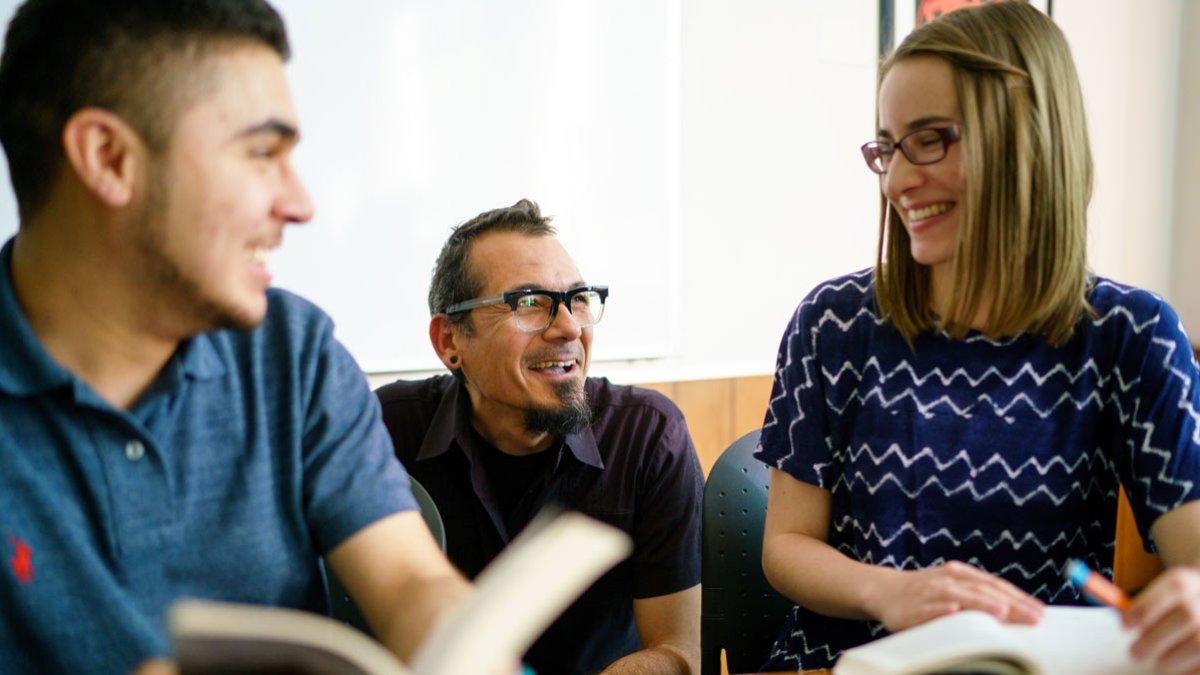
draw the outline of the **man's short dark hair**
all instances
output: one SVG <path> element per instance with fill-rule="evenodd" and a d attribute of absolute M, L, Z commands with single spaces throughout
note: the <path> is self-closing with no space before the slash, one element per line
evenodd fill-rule
<path fill-rule="evenodd" d="M 22 221 L 27 220 L 41 207 L 65 160 L 60 139 L 63 127 L 72 115 L 86 106 L 107 109 L 129 122 L 153 151 L 166 148 L 190 83 L 187 66 L 193 66 L 213 48 L 251 42 L 271 48 L 285 61 L 291 53 L 282 17 L 264 0 L 29 0 L 18 9 L 7 30 L 3 55 L 0 59 L 0 143 L 4 146 Z"/>
<path fill-rule="evenodd" d="M 527 199 L 522 199 L 510 207 L 495 209 L 480 214 L 455 228 L 441 250 L 436 262 L 428 297 L 431 315 L 442 313 L 448 306 L 477 297 L 482 291 L 482 279 L 468 266 L 468 255 L 472 241 L 485 234 L 492 232 L 514 232 L 530 236 L 554 236 L 557 230 L 550 224 L 551 217 L 543 217 L 537 204 Z M 470 332 L 469 313 L 450 315 L 449 322 L 458 325 L 466 332 Z"/>

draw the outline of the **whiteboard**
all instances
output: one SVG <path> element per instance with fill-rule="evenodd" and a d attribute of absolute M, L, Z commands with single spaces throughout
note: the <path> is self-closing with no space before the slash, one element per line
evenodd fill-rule
<path fill-rule="evenodd" d="M 451 227 L 483 211 L 531 197 L 550 215 L 586 280 L 611 285 L 611 297 L 593 357 L 603 360 L 669 355 L 677 339 L 680 82 L 679 0 L 346 0 L 282 0 L 275 4 L 286 19 L 294 55 L 288 69 L 303 135 L 295 160 L 318 209 L 312 223 L 286 230 L 284 247 L 273 259 L 276 284 L 313 300 L 334 318 L 338 336 L 368 373 L 440 367 L 427 341 L 427 290 L 433 262 Z M 0 195 L 0 236 L 16 230 L 15 207 L 6 176 Z M 18 2 L 0 0 L 0 15 L 7 24 Z"/>

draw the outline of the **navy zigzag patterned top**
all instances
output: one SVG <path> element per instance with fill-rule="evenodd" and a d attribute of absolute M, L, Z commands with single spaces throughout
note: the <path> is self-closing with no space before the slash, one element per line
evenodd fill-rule
<path fill-rule="evenodd" d="M 1200 396 L 1196 360 L 1177 315 L 1158 295 L 1095 278 L 1088 295 L 1099 316 L 1082 320 L 1070 341 L 1056 349 L 1032 334 L 995 342 L 976 332 L 959 341 L 934 332 L 918 336 L 911 351 L 899 333 L 877 316 L 870 269 L 821 284 L 800 303 L 782 341 L 773 390 L 756 458 L 832 493 L 829 543 L 854 560 L 903 569 L 923 569 L 955 558 L 1003 577 L 1048 603 L 1079 604 L 1081 599 L 1060 574 L 1068 558 L 1078 558 L 1112 577 L 1118 482 L 1127 488 L 1141 534 L 1153 550 L 1149 527 L 1160 514 L 1200 496 Z M 880 624 L 834 619 L 797 607 L 789 614 L 765 670 L 827 668 L 845 650 L 885 633 Z"/>

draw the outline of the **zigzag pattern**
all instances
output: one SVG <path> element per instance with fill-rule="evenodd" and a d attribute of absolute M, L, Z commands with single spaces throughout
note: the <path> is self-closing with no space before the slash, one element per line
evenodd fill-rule
<path fill-rule="evenodd" d="M 1061 572 L 1066 560 L 1047 560 L 1032 572 L 1018 562 L 1012 562 L 997 570 L 990 570 L 977 557 L 970 557 L 962 561 L 985 570 L 994 575 L 1011 579 L 1016 574 L 1028 581 L 1044 576 L 1053 580 L 1049 582 L 1043 582 L 1027 593 L 1052 604 L 1064 594 L 1073 599 L 1078 597 L 1078 592 L 1063 577 Z M 950 562 L 950 558 L 939 556 L 927 561 L 918 560 L 915 556 L 907 556 L 899 560 L 893 553 L 876 559 L 873 552 L 869 552 L 858 558 L 862 563 L 873 564 L 903 570 L 916 570 L 934 567 Z M 1113 572 L 1110 567 L 1104 567 L 1100 572 L 1111 577 Z M 845 554 L 854 556 L 854 551 L 838 547 Z"/>
<path fill-rule="evenodd" d="M 1177 406 L 1186 413 L 1191 420 L 1193 429 L 1192 438 L 1193 443 L 1200 445 L 1200 414 L 1192 404 L 1190 395 L 1193 381 L 1189 374 L 1179 369 L 1173 365 L 1173 358 L 1178 346 L 1176 342 L 1156 337 L 1151 342 L 1164 347 L 1167 351 L 1162 360 L 1162 365 L 1168 369 L 1172 376 L 1180 380 L 1182 391 Z M 1196 363 L 1194 352 L 1189 360 L 1195 372 Z M 1183 330 L 1181 323 L 1178 328 L 1182 334 Z"/>
<path fill-rule="evenodd" d="M 849 286 L 855 288 L 862 294 L 866 294 L 872 286 L 870 280 L 874 271 L 870 269 L 864 269 L 846 276 L 841 279 L 825 283 L 819 286 L 810 293 L 808 298 L 801 302 L 796 311 L 797 313 L 806 306 L 815 305 L 827 291 L 840 291 Z M 864 279 L 868 280 L 864 283 L 858 283 Z"/>
<path fill-rule="evenodd" d="M 1120 422 L 1128 424 L 1132 428 L 1143 432 L 1141 443 L 1134 446 L 1139 452 L 1161 458 L 1161 467 L 1155 479 L 1160 485 L 1168 485 L 1175 488 L 1179 495 L 1176 499 L 1164 502 L 1154 500 L 1154 481 L 1144 475 L 1136 478 L 1146 486 L 1145 497 L 1148 506 L 1159 513 L 1164 513 L 1180 503 L 1182 497 L 1191 493 L 1195 482 L 1184 478 L 1178 479 L 1165 473 L 1171 462 L 1172 454 L 1170 450 L 1154 446 L 1151 442 L 1157 425 L 1149 420 L 1139 420 L 1138 415 L 1141 405 L 1141 398 L 1135 398 L 1132 412 L 1127 414 L 1117 406 Z M 1150 344 L 1165 348 L 1165 353 L 1160 363 L 1174 378 L 1181 380 L 1181 391 L 1176 406 L 1190 418 L 1192 428 L 1191 439 L 1193 446 L 1200 445 L 1200 417 L 1191 402 L 1192 378 L 1174 366 L 1173 359 L 1178 346 L 1175 341 L 1154 337 Z M 1191 355 L 1190 362 L 1195 365 L 1195 356 Z"/>
<path fill-rule="evenodd" d="M 850 449 L 844 456 L 851 464 L 867 458 L 876 466 L 881 466 L 885 460 L 894 457 L 906 469 L 924 459 L 932 463 L 939 473 L 957 464 L 963 464 L 973 479 L 993 466 L 999 466 L 1010 479 L 1016 479 L 1030 467 L 1040 476 L 1046 476 L 1053 467 L 1060 466 L 1067 475 L 1072 475 L 1082 466 L 1086 465 L 1089 475 L 1094 475 L 1093 464 L 1098 464 L 1110 475 L 1114 470 L 1114 466 L 1099 447 L 1088 453 L 1082 453 L 1070 464 L 1059 454 L 1044 463 L 1035 457 L 1030 457 L 1015 468 L 999 453 L 994 453 L 985 461 L 977 466 L 964 448 L 960 450 L 948 459 L 941 459 L 933 449 L 926 446 L 913 456 L 906 455 L 899 444 L 892 443 L 884 452 L 877 454 L 865 442 L 856 450 Z"/>
<path fill-rule="evenodd" d="M 1097 278 L 1093 286 L 1094 289 L 1110 288 L 1122 295 L 1140 294 L 1148 296 L 1156 302 L 1160 303 L 1164 301 L 1160 296 L 1149 290 L 1120 284 L 1107 279 L 1101 279 Z"/>
<path fill-rule="evenodd" d="M 1079 481 L 1073 481 L 1065 493 L 1056 493 L 1045 485 L 1037 485 L 1032 489 L 1021 493 L 1002 481 L 989 488 L 981 491 L 971 480 L 952 487 L 946 486 L 938 476 L 931 476 L 915 489 L 907 488 L 901 480 L 891 473 L 885 475 L 873 484 L 859 471 L 855 471 L 849 479 L 844 475 L 839 476 L 832 491 L 836 491 L 840 487 L 850 489 L 860 484 L 870 495 L 874 495 L 887 484 L 893 484 L 898 491 L 910 499 L 915 499 L 927 491 L 937 489 L 944 497 L 952 497 L 965 491 L 969 493 L 974 501 L 981 502 L 993 496 L 1006 495 L 1015 506 L 1021 506 L 1041 495 L 1048 499 L 1056 506 L 1060 506 L 1077 492 L 1079 497 L 1085 499 L 1095 491 L 1099 491 L 1104 497 L 1115 499 L 1118 491 L 1114 488 L 1106 489 L 1094 476 L 1084 484 Z"/>
<path fill-rule="evenodd" d="M 1080 600 L 1059 573 L 1066 558 L 1084 556 L 1111 575 L 1117 475 L 1127 482 L 1141 518 L 1164 512 L 1200 494 L 1200 376 L 1182 328 L 1158 295 L 1098 279 L 1089 291 L 1100 315 L 1079 322 L 1076 336 L 1058 349 L 1025 335 L 995 340 L 976 333 L 934 352 L 919 346 L 915 354 L 873 309 L 870 269 L 820 285 L 796 309 L 777 362 L 776 383 L 764 426 L 764 460 L 809 477 L 814 473 L 832 495 L 829 544 L 857 561 L 903 569 L 920 569 L 958 558 L 1002 576 L 1047 602 Z M 778 644 L 779 654 L 795 654 L 804 667 L 824 667 L 862 636 L 861 630 L 844 636 L 816 627 L 806 635 L 803 614 L 791 639 Z M 888 514 L 875 521 L 863 513 Z"/>
<path fill-rule="evenodd" d="M 814 646 L 810 646 L 807 638 L 802 630 L 792 633 L 793 645 L 797 639 L 799 641 L 800 653 L 797 653 L 793 650 L 786 658 L 790 660 L 794 657 L 798 659 L 799 663 L 803 663 L 803 657 L 806 656 L 810 657 L 815 654 L 822 654 L 826 662 L 832 663 L 840 654 L 841 650 L 836 651 L 827 643 L 822 643 Z"/>
<path fill-rule="evenodd" d="M 884 408 L 906 397 L 911 397 L 926 418 L 932 417 L 934 408 L 944 405 L 957 415 L 969 419 L 971 410 L 980 403 L 989 403 L 997 416 L 1004 418 L 1011 424 L 1014 420 L 1007 418 L 1006 412 L 1017 403 L 1024 402 L 1041 418 L 1046 419 L 1061 405 L 1070 403 L 1081 410 L 1090 403 L 1102 408 L 1099 396 L 1094 392 L 1082 401 L 1065 392 L 1049 409 L 1040 408 L 1024 393 L 1018 395 L 1006 404 L 998 404 L 985 394 L 972 403 L 960 406 L 946 394 L 929 403 L 922 403 L 910 388 L 895 397 L 886 398 L 880 385 L 863 394 L 854 391 L 841 407 L 831 400 L 827 400 L 841 415 L 854 398 L 861 404 L 873 397 L 879 399 Z M 1023 373 L 1033 378 L 1037 387 L 1043 386 L 1049 378 L 1060 372 L 1065 373 L 1072 384 L 1090 367 L 1099 375 L 1099 370 L 1092 358 L 1073 376 L 1062 364 L 1056 364 L 1047 372 L 1041 373 L 1029 362 L 1023 363 L 1016 376 L 1006 377 L 993 367 L 977 379 L 971 377 L 961 368 L 947 378 L 937 367 L 924 375 L 918 375 L 906 359 L 881 379 L 881 383 L 900 372 L 908 372 L 917 387 L 925 385 L 929 378 L 937 376 L 944 386 L 949 385 L 961 370 L 971 387 L 976 387 L 985 379 L 994 374 L 1011 387 Z M 823 326 L 832 323 L 844 334 L 861 318 L 868 318 L 877 325 L 883 325 L 883 321 L 865 305 L 849 318 L 843 318 L 830 308 L 825 309 L 814 326 L 809 329 L 812 343 L 808 353 L 800 359 L 805 381 L 797 385 L 793 392 L 801 420 L 804 416 L 801 393 L 813 387 L 810 367 L 818 352 L 818 339 Z M 1116 316 L 1127 319 L 1134 334 L 1139 334 L 1159 321 L 1158 315 L 1140 323 L 1126 307 L 1117 306 L 1091 322 L 1093 326 L 1100 326 Z M 848 362 L 843 363 L 834 377 L 834 382 L 848 369 L 856 374 L 861 382 L 863 373 L 872 365 L 878 370 L 880 365 L 875 357 L 871 357 L 860 370 Z M 1114 370 L 1121 392 L 1127 392 L 1139 380 L 1125 381 L 1118 368 Z M 823 287 L 821 291 L 849 286 L 866 291 L 851 279 L 842 283 Z M 801 333 L 798 327 L 789 334 L 787 363 L 791 364 L 792 340 Z M 994 346 L 1004 346 L 1015 340 L 993 341 L 977 335 L 966 343 L 978 338 Z M 1096 388 L 1101 388 L 1107 383 L 1108 377 L 1104 375 Z M 773 409 L 776 401 L 782 398 L 782 394 L 768 404 Z M 823 367 L 822 372 L 827 378 L 834 376 Z M 815 293 L 812 302 L 822 293 Z"/>
<path fill-rule="evenodd" d="M 973 376 L 960 366 L 948 375 L 939 367 L 932 368 L 923 375 L 918 375 L 906 358 L 891 370 L 884 374 L 877 357 L 872 356 L 865 363 L 861 371 L 855 368 L 850 361 L 845 361 L 836 372 L 832 372 L 822 366 L 822 374 L 830 384 L 836 385 L 847 372 L 852 373 L 860 383 L 871 369 L 879 373 L 878 382 L 882 384 L 902 374 L 908 375 L 914 387 L 922 387 L 934 377 L 941 386 L 951 386 L 958 378 L 974 389 L 992 377 L 1011 387 L 1024 377 L 1031 379 L 1035 386 L 1041 387 L 1052 378 L 1061 374 L 1069 384 L 1074 384 L 1088 373 L 1095 374 L 1097 388 L 1104 388 L 1114 375 L 1117 379 L 1119 389 L 1123 394 L 1139 382 L 1139 377 L 1128 382 L 1124 380 L 1119 370 L 1115 369 L 1108 375 L 1102 374 L 1094 359 L 1089 358 L 1084 365 L 1074 372 L 1060 363 L 1044 373 L 1039 373 L 1030 363 L 1025 362 L 1016 373 L 1006 375 L 993 365 L 979 375 Z"/>
<path fill-rule="evenodd" d="M 1039 406 L 1024 392 L 1003 403 L 998 402 L 989 394 L 981 394 L 973 402 L 963 405 L 958 404 L 948 395 L 944 394 L 931 401 L 922 401 L 910 387 L 891 397 L 884 395 L 882 386 L 877 386 L 864 393 L 853 392 L 843 404 L 839 405 L 827 396 L 825 400 L 827 407 L 843 416 L 850 404 L 856 401 L 861 405 L 870 400 L 877 400 L 880 407 L 886 409 L 909 398 L 914 404 L 918 413 L 928 420 L 934 417 L 936 408 L 946 408 L 955 415 L 964 419 L 972 419 L 972 411 L 981 406 L 986 406 L 998 417 L 1011 424 L 1016 420 L 1007 414 L 1020 404 L 1042 419 L 1050 417 L 1059 407 L 1070 404 L 1080 411 L 1090 406 L 1103 411 L 1104 402 L 1097 391 L 1091 391 L 1082 401 L 1065 392 L 1051 405 L 1046 408 Z"/>
<path fill-rule="evenodd" d="M 833 532 L 840 534 L 852 529 L 860 538 L 868 543 L 877 542 L 880 548 L 888 548 L 900 538 L 906 536 L 923 546 L 942 539 L 957 549 L 977 542 L 990 552 L 1005 547 L 1017 553 L 1027 546 L 1032 546 L 1045 555 L 1055 549 L 1062 551 L 1071 550 L 1081 543 L 1086 543 L 1100 536 L 1098 532 L 1089 537 L 1087 530 L 1099 530 L 1104 526 L 1101 521 L 1095 520 L 1085 526 L 1079 526 L 1069 537 L 1065 531 L 1059 531 L 1050 541 L 1044 541 L 1031 530 L 1018 537 L 1011 530 L 1005 529 L 995 536 L 987 536 L 979 529 L 975 529 L 964 536 L 958 538 L 944 526 L 923 535 L 913 523 L 907 522 L 886 535 L 880 532 L 875 523 L 864 526 L 849 515 L 844 515 L 832 524 Z M 1114 548 L 1114 541 L 1102 542 L 1104 548 Z"/>

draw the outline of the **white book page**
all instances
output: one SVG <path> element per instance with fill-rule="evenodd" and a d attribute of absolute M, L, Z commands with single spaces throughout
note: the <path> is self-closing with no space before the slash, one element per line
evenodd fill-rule
<path fill-rule="evenodd" d="M 960 612 L 847 651 L 834 668 L 837 675 L 866 675 L 920 672 L 982 657 L 1009 656 L 1028 665 L 1030 671 L 1058 675 L 1148 675 L 1155 672 L 1148 664 L 1137 664 L 1128 657 L 1128 649 L 1135 636 L 1122 628 L 1117 611 L 1107 608 L 1073 607 L 1047 607 L 1045 617 L 1035 626 L 1001 624 L 988 614 L 972 611 Z"/>
<path fill-rule="evenodd" d="M 1044 619 L 1036 626 L 1006 625 L 1003 630 L 1019 642 L 1026 653 L 1032 654 L 1045 672 L 1081 675 L 1108 675 L 1151 674 L 1155 672 L 1149 664 L 1134 663 L 1128 656 L 1129 647 L 1136 636 L 1121 626 L 1119 613 L 1111 608 L 1091 607 L 1048 607 Z"/>
<path fill-rule="evenodd" d="M 1023 651 L 992 616 L 978 611 L 963 611 L 886 637 L 845 652 L 834 668 L 835 675 L 859 675 L 896 674 L 925 671 L 958 662 L 986 656 L 1016 656 Z"/>
<path fill-rule="evenodd" d="M 255 659 L 271 653 L 289 654 L 293 658 L 308 647 L 335 655 L 363 672 L 378 675 L 409 675 L 409 671 L 383 646 L 353 628 L 320 615 L 293 609 L 188 599 L 173 603 L 168 614 L 168 621 L 176 656 L 187 663 L 188 641 L 227 640 L 222 648 L 230 652 L 242 651 L 249 661 L 241 665 L 253 668 Z M 196 653 L 200 660 L 191 667 L 205 667 L 203 654 Z M 218 656 L 217 662 L 228 665 L 228 661 Z M 257 643 L 255 647 L 246 649 L 243 645 Z"/>
<path fill-rule="evenodd" d="M 551 622 L 594 581 L 631 552 L 633 543 L 623 531 L 577 513 L 564 513 L 543 527 L 531 523 L 475 580 L 476 589 L 473 595 L 437 626 L 413 659 L 412 669 L 421 675 L 459 675 L 463 673 L 501 672 L 508 664 L 518 664 L 522 655 Z"/>

